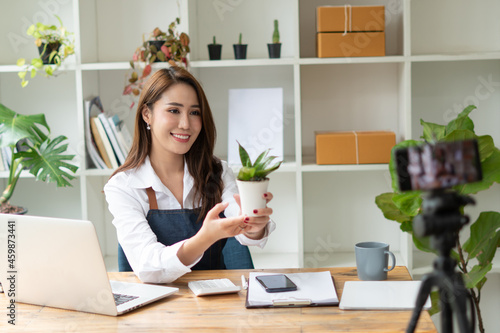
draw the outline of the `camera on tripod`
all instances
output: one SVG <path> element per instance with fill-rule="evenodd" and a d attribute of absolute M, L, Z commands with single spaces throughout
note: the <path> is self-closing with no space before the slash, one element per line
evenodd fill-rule
<path fill-rule="evenodd" d="M 439 288 L 440 298 L 442 333 L 450 333 L 454 330 L 452 316 L 454 311 L 461 333 L 474 332 L 475 320 L 471 297 L 464 284 L 461 275 L 455 271 L 456 261 L 450 257 L 451 250 L 455 245 L 459 230 L 469 222 L 469 218 L 461 213 L 461 207 L 474 203 L 473 199 L 467 196 L 463 196 L 450 189 L 454 186 L 482 180 L 482 175 L 477 140 L 463 140 L 420 145 L 396 150 L 395 155 L 399 189 L 402 191 L 417 190 L 429 191 L 423 196 L 422 213 L 415 217 L 413 221 L 413 231 L 417 237 L 431 236 L 431 245 L 438 253 L 438 257 L 434 262 L 434 271 L 423 277 L 414 312 L 406 332 L 413 332 L 415 328 L 424 303 L 434 286 Z"/>

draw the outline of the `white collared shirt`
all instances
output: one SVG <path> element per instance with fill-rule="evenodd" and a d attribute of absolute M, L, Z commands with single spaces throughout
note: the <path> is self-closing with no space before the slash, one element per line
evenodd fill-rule
<path fill-rule="evenodd" d="M 184 163 L 183 194 L 183 205 L 180 204 L 171 192 L 161 181 L 152 167 L 148 156 L 143 165 L 137 168 L 116 174 L 104 185 L 104 190 L 109 209 L 114 218 L 113 223 L 116 228 L 118 241 L 122 247 L 132 268 L 141 281 L 152 283 L 168 283 L 191 271 L 191 267 L 201 259 L 201 255 L 192 265 L 184 266 L 177 256 L 178 250 L 185 241 L 181 241 L 170 246 L 166 246 L 158 242 L 146 219 L 149 208 L 149 201 L 145 189 L 151 187 L 155 192 L 159 210 L 184 209 L 194 209 L 194 191 L 193 187 L 194 179 L 189 173 L 186 162 Z M 224 213 L 227 218 L 239 215 L 240 208 L 232 195 L 238 192 L 233 173 L 225 161 L 222 161 L 223 170 L 222 177 L 224 188 L 222 195 L 222 202 L 230 202 Z M 263 248 L 266 244 L 268 235 L 275 229 L 275 223 L 271 220 L 266 227 L 265 237 L 259 240 L 253 240 L 242 234 L 235 236 L 242 245 L 255 245 Z"/>

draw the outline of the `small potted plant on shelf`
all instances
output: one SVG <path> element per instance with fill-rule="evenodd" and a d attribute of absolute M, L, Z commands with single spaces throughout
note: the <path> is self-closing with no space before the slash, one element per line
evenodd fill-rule
<path fill-rule="evenodd" d="M 190 51 L 189 45 L 190 39 L 186 33 L 177 31 L 177 26 L 180 22 L 180 18 L 176 18 L 169 26 L 167 32 L 163 32 L 159 28 L 155 28 L 146 41 L 143 35 L 143 42 L 141 46 L 137 48 L 133 55 L 133 60 L 130 61 L 131 71 L 124 89 L 123 95 L 133 94 L 134 96 L 138 96 L 144 84 L 152 70 L 151 64 L 158 62 L 166 62 L 170 64 L 187 68 L 188 64 L 187 56 Z"/>
<path fill-rule="evenodd" d="M 462 273 L 466 287 L 470 290 L 478 318 L 480 331 L 484 332 L 479 304 L 481 297 L 481 290 L 487 280 L 486 275 L 492 268 L 492 261 L 497 251 L 500 239 L 500 213 L 493 211 L 480 212 L 476 221 L 470 225 L 470 237 L 463 242 L 464 238 L 459 237 L 458 232 L 455 236 L 456 251 L 452 250 L 451 256 L 458 261 L 458 269 Z M 469 115 L 476 107 L 472 105 L 467 107 L 454 119 L 450 121 L 447 125 L 443 125 L 420 121 L 423 127 L 423 134 L 421 138 L 428 142 L 441 141 L 453 141 L 469 139 L 476 139 L 478 143 L 482 173 L 483 181 L 454 186 L 452 190 L 461 195 L 470 195 L 488 189 L 495 183 L 500 183 L 500 149 L 495 147 L 492 137 L 488 135 L 478 136 L 474 131 L 474 124 Z M 411 233 L 415 247 L 422 251 L 436 253 L 431 244 L 429 237 L 419 238 L 413 232 L 413 222 L 416 216 L 422 212 L 422 196 L 426 194 L 421 191 L 413 191 L 403 192 L 399 191 L 395 156 L 392 154 L 389 169 L 391 175 L 393 192 L 384 193 L 377 196 L 375 202 L 387 219 L 399 222 L 401 231 Z M 424 142 L 413 140 L 406 140 L 394 146 L 393 150 L 415 146 Z M 436 299 L 433 294 L 430 299 Z"/>
<path fill-rule="evenodd" d="M 27 31 L 27 34 L 35 38 L 35 44 L 38 48 L 40 56 L 31 60 L 28 65 L 25 58 L 19 58 L 16 65 L 23 68 L 17 73 L 21 80 L 21 84 L 24 88 L 28 83 L 27 77 L 28 71 L 31 78 L 35 77 L 38 71 L 42 71 L 43 75 L 47 77 L 54 75 L 54 71 L 59 68 L 65 59 L 70 55 L 74 54 L 74 47 L 75 49 L 73 34 L 67 31 L 59 17 L 55 15 L 60 24 L 59 28 L 54 25 L 49 26 L 39 22 L 30 26 Z"/>
<path fill-rule="evenodd" d="M 66 137 L 61 135 L 53 139 L 50 138 L 50 129 L 43 114 L 27 115 L 18 114 L 0 103 L 0 146 L 2 150 L 2 157 L 9 167 L 9 173 L 6 187 L 0 198 L 0 213 L 26 213 L 24 208 L 10 205 L 9 200 L 12 196 L 22 170 L 26 169 L 38 180 L 49 182 L 55 182 L 58 187 L 72 186 L 69 181 L 73 179 L 78 167 L 70 163 L 76 155 L 69 155 L 65 154 L 68 145 Z"/>
<path fill-rule="evenodd" d="M 238 44 L 233 44 L 233 47 L 235 59 L 246 59 L 247 48 L 247 44 L 242 44 L 242 33 L 240 33 L 239 36 Z"/>
<path fill-rule="evenodd" d="M 216 43 L 216 38 L 217 37 L 213 36 L 213 42 L 212 44 L 208 44 L 209 59 L 212 60 L 219 60 L 221 59 L 221 55 L 222 45 Z"/>
<path fill-rule="evenodd" d="M 266 201 L 263 197 L 263 194 L 267 192 L 269 181 L 268 175 L 279 168 L 282 162 L 281 161 L 271 165 L 276 156 L 268 156 L 270 149 L 268 149 L 260 154 L 253 164 L 248 153 L 238 141 L 239 149 L 239 153 L 242 165 L 237 176 L 237 185 L 239 190 L 242 213 L 251 216 L 255 215 L 252 210 L 266 207 Z"/>
<path fill-rule="evenodd" d="M 278 20 L 274 19 L 274 29 L 272 39 L 272 43 L 267 44 L 268 48 L 269 58 L 280 58 L 281 48 L 280 37 L 278 25 Z"/>

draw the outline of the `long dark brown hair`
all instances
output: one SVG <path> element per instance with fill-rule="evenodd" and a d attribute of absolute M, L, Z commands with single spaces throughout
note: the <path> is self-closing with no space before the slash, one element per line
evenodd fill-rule
<path fill-rule="evenodd" d="M 185 158 L 189 172 L 194 179 L 194 205 L 201 205 L 200 219 L 204 217 L 213 206 L 221 201 L 223 188 L 222 179 L 222 166 L 220 160 L 213 155 L 216 138 L 216 130 L 211 110 L 204 92 L 198 81 L 185 69 L 173 66 L 165 69 L 161 69 L 154 73 L 142 89 L 137 109 L 133 142 L 129 153 L 124 163 L 115 171 L 111 177 L 120 172 L 136 168 L 143 164 L 151 149 L 151 134 L 142 116 L 142 111 L 147 107 L 152 113 L 154 103 L 160 99 L 163 93 L 173 85 L 181 83 L 190 85 L 196 92 L 201 110 L 202 124 L 202 129 L 189 151 L 185 154 Z"/>

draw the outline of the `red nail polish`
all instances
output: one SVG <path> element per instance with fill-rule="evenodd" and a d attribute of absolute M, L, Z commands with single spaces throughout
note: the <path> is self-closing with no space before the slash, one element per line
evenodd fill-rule
<path fill-rule="evenodd" d="M 264 193 L 264 197 L 266 197 L 267 199 L 268 195 L 267 193 L 266 193 Z"/>
<path fill-rule="evenodd" d="M 257 208 L 256 210 L 255 208 L 253 211 L 254 214 L 257 214 L 258 212 Z"/>
<path fill-rule="evenodd" d="M 248 223 L 249 219 L 249 217 L 245 217 L 244 222 L 247 223 Z"/>

